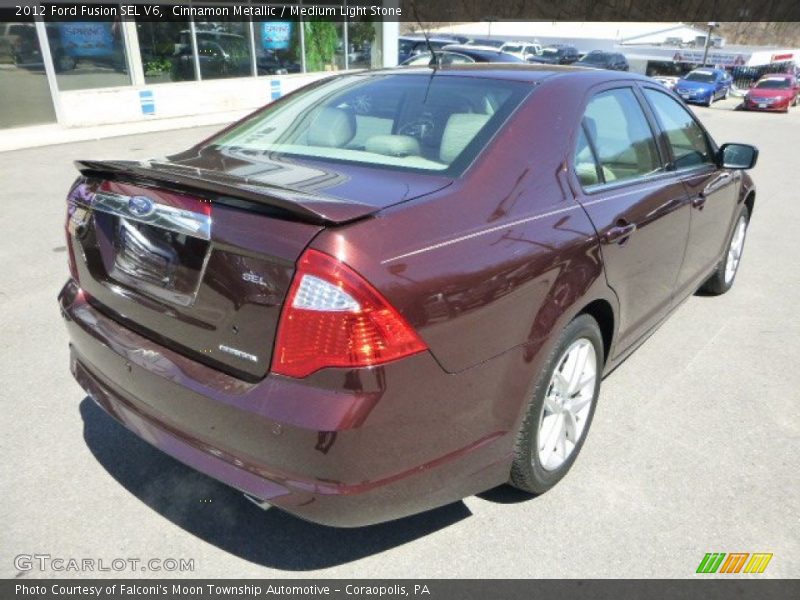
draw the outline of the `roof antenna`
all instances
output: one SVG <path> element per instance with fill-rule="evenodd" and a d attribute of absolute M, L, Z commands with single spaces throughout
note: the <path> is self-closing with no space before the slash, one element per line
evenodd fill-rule
<path fill-rule="evenodd" d="M 438 65 L 438 60 L 429 39 L 429 36 L 426 29 L 423 27 L 419 17 L 415 0 L 411 0 L 410 4 L 416 21 L 422 31 L 429 53 L 430 51 L 431 57 L 428 66 L 435 69 Z"/>

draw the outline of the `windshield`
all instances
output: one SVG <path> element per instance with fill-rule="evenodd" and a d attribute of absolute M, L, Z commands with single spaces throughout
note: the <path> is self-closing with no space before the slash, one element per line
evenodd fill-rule
<path fill-rule="evenodd" d="M 701 72 L 696 72 L 696 71 L 688 74 L 684 79 L 688 81 L 694 81 L 707 83 L 711 83 L 715 82 L 715 76 L 713 73 Z"/>
<path fill-rule="evenodd" d="M 546 57 L 555 57 L 559 55 L 559 53 L 560 49 L 556 48 L 544 48 L 542 52 L 542 55 Z"/>
<path fill-rule="evenodd" d="M 608 61 L 608 56 L 604 54 L 600 53 L 590 53 L 583 57 L 579 62 L 587 63 L 602 64 Z"/>
<path fill-rule="evenodd" d="M 459 174 L 468 166 L 531 88 L 528 83 L 449 75 L 432 75 L 350 75 L 332 79 L 275 103 L 207 144 L 232 157 L 245 156 L 251 161 L 261 155 L 272 159 L 282 156 L 305 157 L 328 161 L 385 166 L 404 169 Z"/>
<path fill-rule="evenodd" d="M 760 89 L 791 89 L 791 80 L 787 78 L 781 79 L 774 78 L 776 79 L 768 79 L 760 81 L 755 85 L 755 88 Z"/>
<path fill-rule="evenodd" d="M 522 50 L 522 46 L 518 45 L 505 45 L 501 47 L 502 51 L 510 53 L 519 52 Z"/>

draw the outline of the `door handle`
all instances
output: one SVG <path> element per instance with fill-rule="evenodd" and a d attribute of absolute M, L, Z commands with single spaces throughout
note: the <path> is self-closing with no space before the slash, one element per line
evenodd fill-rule
<path fill-rule="evenodd" d="M 705 194 L 701 192 L 692 198 L 691 203 L 693 207 L 701 211 L 707 200 L 707 198 Z"/>
<path fill-rule="evenodd" d="M 636 229 L 636 223 L 629 223 L 625 220 L 621 219 L 604 234 L 604 242 L 608 244 L 613 243 L 622 244 L 626 242 L 628 238 Z"/>

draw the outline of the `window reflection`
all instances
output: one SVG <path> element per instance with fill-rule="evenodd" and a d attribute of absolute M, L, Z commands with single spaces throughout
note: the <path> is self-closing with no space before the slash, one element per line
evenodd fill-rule
<path fill-rule="evenodd" d="M 122 24 L 118 21 L 112 22 L 47 22 L 46 28 L 51 55 L 55 70 L 59 89 L 63 91 L 130 85 L 131 81 L 127 69 L 127 59 L 122 34 Z"/>
<path fill-rule="evenodd" d="M 245 22 L 226 21 L 220 20 L 212 22 L 196 22 L 195 26 L 196 30 L 197 48 L 202 79 L 211 79 L 248 76 L 252 75 L 252 67 L 251 50 L 249 38 L 249 24 Z"/>
<path fill-rule="evenodd" d="M 55 115 L 35 27 L 32 21 L 0 22 L 0 108 L 0 129 L 55 121 Z"/>
<path fill-rule="evenodd" d="M 144 72 L 145 81 L 149 84 L 196 79 L 192 54 L 192 47 L 190 37 L 190 26 L 188 21 L 176 22 L 140 22 L 136 23 L 141 60 Z"/>
<path fill-rule="evenodd" d="M 296 21 L 263 21 L 254 23 L 257 71 L 259 75 L 269 75 L 293 73 L 301 73 L 301 61 L 300 24 Z"/>
<path fill-rule="evenodd" d="M 376 66 L 380 66 L 376 63 L 378 50 L 376 28 L 376 24 L 367 20 L 353 20 L 348 23 L 348 42 L 349 46 L 348 65 L 350 69 L 367 69 Z"/>
<path fill-rule="evenodd" d="M 306 66 L 308 72 L 329 71 L 344 69 L 344 53 L 343 24 L 315 19 L 308 19 L 303 22 L 306 50 Z"/>

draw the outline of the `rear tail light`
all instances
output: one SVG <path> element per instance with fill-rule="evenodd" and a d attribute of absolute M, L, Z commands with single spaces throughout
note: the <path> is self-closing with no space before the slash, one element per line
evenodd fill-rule
<path fill-rule="evenodd" d="M 71 277 L 77 282 L 79 281 L 76 258 L 73 246 L 73 237 L 71 232 L 75 229 L 75 224 L 73 220 L 77 206 L 76 201 L 76 195 L 84 179 L 79 178 L 73 185 L 67 198 L 67 206 L 65 227 L 66 245 L 68 260 L 68 266 Z"/>
<path fill-rule="evenodd" d="M 428 348 L 406 321 L 373 286 L 345 264 L 326 254 L 308 249 L 301 258 L 286 300 L 279 324 L 272 364 L 272 372 L 300 379 L 324 367 L 356 368 L 378 365 L 423 351 Z"/>

